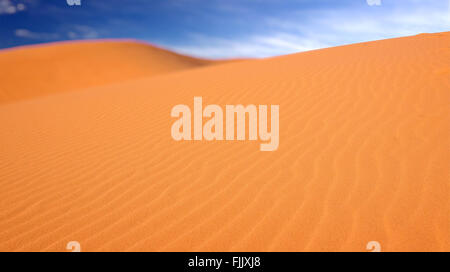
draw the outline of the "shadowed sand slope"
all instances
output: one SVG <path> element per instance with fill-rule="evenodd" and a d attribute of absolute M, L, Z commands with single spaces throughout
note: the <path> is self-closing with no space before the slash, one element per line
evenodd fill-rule
<path fill-rule="evenodd" d="M 214 61 L 193 58 L 181 55 L 143 43 L 131 41 L 116 41 L 100 40 L 98 41 L 85 41 L 70 43 L 57 43 L 45 45 L 21 47 L 0 51 L 0 103 L 8 102 L 52 93 L 72 90 L 139 78 L 215 63 Z"/>
<path fill-rule="evenodd" d="M 183 71 L 145 79 L 42 97 L 0 106 L 0 251 L 64 251 L 68 241 L 80 241 L 82 251 L 269 251 L 365 251 L 368 241 L 379 241 L 382 251 L 450 251 L 450 185 L 449 175 L 450 147 L 449 77 L 450 33 L 437 33 L 350 45 L 261 60 L 246 61 Z M 174 119 L 170 117 L 171 108 L 178 103 L 192 105 L 194 96 L 203 96 L 203 104 L 278 104 L 280 108 L 280 147 L 274 152 L 259 152 L 259 142 L 241 141 L 175 142 L 169 133 Z"/>

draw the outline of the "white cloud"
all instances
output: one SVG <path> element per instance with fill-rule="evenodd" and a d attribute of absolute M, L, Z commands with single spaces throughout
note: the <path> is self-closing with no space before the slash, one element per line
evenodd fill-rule
<path fill-rule="evenodd" d="M 12 0 L 0 0 L 0 15 L 5 14 L 14 14 L 18 12 L 23 11 L 26 9 L 26 6 L 22 3 L 15 4 L 10 1 Z"/>
<path fill-rule="evenodd" d="M 194 56 L 212 58 L 254 57 L 266 57 L 316 49 L 327 47 L 328 45 L 316 41 L 295 36 L 288 33 L 279 32 L 263 35 L 257 35 L 231 40 L 216 37 L 212 37 L 196 34 L 190 34 L 192 45 L 182 46 L 167 46 L 180 53 Z"/>
<path fill-rule="evenodd" d="M 292 53 L 321 48 L 346 44 L 426 33 L 450 31 L 450 1 L 415 0 L 403 1 L 384 1 L 382 7 L 375 9 L 364 7 L 345 9 L 338 9 L 300 10 L 291 12 L 285 16 L 267 17 L 259 22 L 261 27 L 248 36 L 241 35 L 226 39 L 215 36 L 195 35 L 189 35 L 186 43 L 181 45 L 175 44 L 165 45 L 181 53 L 202 57 L 213 58 L 254 57 L 265 57 Z"/>
<path fill-rule="evenodd" d="M 373 5 L 380 6 L 381 4 L 381 0 L 366 0 L 367 4 L 370 6 L 375 6 Z"/>
<path fill-rule="evenodd" d="M 58 39 L 59 37 L 59 35 L 55 33 L 43 33 L 33 32 L 29 30 L 25 29 L 16 29 L 15 31 L 15 35 L 18 37 L 30 39 L 43 40 L 51 40 Z"/>
<path fill-rule="evenodd" d="M 16 29 L 14 33 L 16 37 L 37 40 L 47 41 L 63 39 L 67 38 L 72 39 L 97 39 L 99 35 L 94 29 L 88 26 L 82 25 L 74 25 L 66 28 L 70 29 L 66 33 L 59 31 L 56 33 L 52 33 L 34 32 L 30 30 L 26 29 Z"/>
<path fill-rule="evenodd" d="M 450 31 L 450 15 L 448 10 L 435 7 L 412 7 L 408 9 L 400 8 L 387 9 L 374 14 L 368 13 L 353 14 L 347 13 L 325 12 L 315 18 L 311 23 L 316 31 L 325 34 L 330 34 L 330 38 L 327 42 L 337 45 L 347 43 L 358 42 L 389 38 L 398 37 L 423 33 Z"/>
<path fill-rule="evenodd" d="M 97 31 L 93 28 L 88 26 L 82 25 L 74 25 L 71 30 L 67 32 L 67 35 L 69 39 L 95 39 L 99 36 Z"/>

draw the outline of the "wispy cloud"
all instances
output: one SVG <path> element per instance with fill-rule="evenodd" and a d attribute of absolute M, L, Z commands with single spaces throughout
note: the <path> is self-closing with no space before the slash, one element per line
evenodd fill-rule
<path fill-rule="evenodd" d="M 81 25 L 74 25 L 71 30 L 67 32 L 67 35 L 69 39 L 95 39 L 99 37 L 99 35 L 97 31 L 93 28 L 89 26 Z"/>
<path fill-rule="evenodd" d="M 45 33 L 33 32 L 27 29 L 16 29 L 15 32 L 15 36 L 22 38 L 40 40 L 52 40 L 57 39 L 60 37 L 59 34 L 55 33 Z"/>
<path fill-rule="evenodd" d="M 380 1 L 382 0 L 366 0 L 367 4 L 370 6 L 375 6 L 373 5 L 380 6 L 382 2 Z"/>
<path fill-rule="evenodd" d="M 88 1 L 80 7 L 74 8 L 67 5 L 65 1 L 15 0 L 0 0 L 0 15 L 7 22 L 0 27 L 0 34 L 3 38 L 0 42 L 0 48 L 56 40 L 92 39 L 101 38 L 132 38 L 144 40 L 164 46 L 184 54 L 213 58 L 254 57 L 266 57 L 359 42 L 404 36 L 427 32 L 435 32 L 450 31 L 450 0 L 282 0 L 153 0 L 128 0 L 125 6 L 122 0 L 102 0 Z M 22 9 L 27 9 L 25 14 L 13 15 Z"/>
<path fill-rule="evenodd" d="M 288 54 L 294 52 L 305 51 L 329 46 L 330 45 L 315 41 L 301 38 L 291 34 L 282 32 L 262 35 L 255 35 L 238 39 L 227 39 L 216 37 L 212 37 L 199 34 L 191 34 L 190 36 L 192 45 L 186 45 L 176 46 L 166 45 L 170 48 L 181 53 L 200 57 L 215 58 L 251 57 L 267 57 L 277 55 Z"/>
<path fill-rule="evenodd" d="M 24 11 L 26 8 L 25 4 L 21 3 L 17 3 L 17 4 L 14 3 L 10 0 L 0 0 L 0 15 L 5 14 L 14 14 L 21 11 Z"/>
<path fill-rule="evenodd" d="M 61 31 L 53 33 L 36 32 L 26 29 L 15 29 L 15 36 L 18 37 L 28 39 L 48 41 L 62 39 L 70 39 L 75 40 L 75 39 L 79 40 L 84 39 L 95 39 L 99 37 L 99 35 L 95 29 L 89 26 L 83 25 L 75 25 L 66 27 L 66 32 Z"/>
<path fill-rule="evenodd" d="M 216 58 L 226 57 L 266 57 L 352 43 L 418 34 L 418 33 L 448 31 L 450 30 L 450 1 L 406 0 L 401 3 L 384 0 L 382 6 L 377 7 L 369 6 L 362 2 L 360 6 L 353 6 L 349 8 L 333 9 L 294 10 L 283 16 L 271 16 L 263 18 L 258 22 L 260 26 L 258 30 L 247 36 L 239 35 L 227 39 L 211 35 L 196 35 L 188 34 L 186 44 L 167 46 L 179 52 L 196 56 Z"/>

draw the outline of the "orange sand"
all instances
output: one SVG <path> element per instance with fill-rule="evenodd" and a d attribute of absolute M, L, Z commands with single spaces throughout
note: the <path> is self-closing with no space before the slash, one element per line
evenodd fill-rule
<path fill-rule="evenodd" d="M 450 251 L 450 107 L 450 32 L 356 44 L 260 60 L 251 60 L 190 69 L 201 62 L 134 43 L 71 44 L 6 51 L 0 54 L 2 101 L 9 101 L 0 105 L 0 251 L 64 251 L 68 241 L 80 241 L 82 251 L 364 251 L 369 241 L 379 241 L 382 251 Z M 259 141 L 229 142 L 175 142 L 169 133 L 174 119 L 170 117 L 170 109 L 177 104 L 192 104 L 193 96 L 203 96 L 203 104 L 280 104 L 280 146 L 276 152 L 259 152 Z M 171 70 L 171 73 L 133 80 L 148 73 L 154 74 Z"/>
<path fill-rule="evenodd" d="M 144 77 L 196 67 L 214 63 L 214 61 L 198 59 L 181 55 L 145 44 L 131 41 L 106 41 L 100 41 L 69 43 L 56 43 L 44 46 L 26 46 L 11 50 L 0 51 L 0 103 L 20 100 L 57 92 L 74 90 Z"/>

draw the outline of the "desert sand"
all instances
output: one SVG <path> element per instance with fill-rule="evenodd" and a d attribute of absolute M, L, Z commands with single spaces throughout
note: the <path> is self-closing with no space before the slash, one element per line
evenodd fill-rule
<path fill-rule="evenodd" d="M 99 40 L 97 41 L 82 41 L 74 43 L 66 42 L 35 46 L 25 46 L 9 50 L 0 50 L 0 78 L 2 83 L 0 87 L 0 103 L 21 100 L 49 94 L 108 84 L 166 73 L 220 62 L 189 57 L 181 55 L 144 43 L 130 40 Z"/>
<path fill-rule="evenodd" d="M 263 59 L 248 60 L 205 66 L 205 62 L 130 42 L 57 44 L 0 51 L 1 86 L 0 123 L 0 251 L 65 251 L 68 241 L 79 241 L 82 251 L 366 251 L 368 241 L 379 241 L 382 251 L 450 251 L 450 107 L 450 31 L 362 43 Z M 179 104 L 192 104 L 193 96 L 202 96 L 205 104 L 259 104 L 280 106 L 280 142 L 277 152 L 261 152 L 257 141 L 174 141 L 170 135 L 172 106 Z"/>

